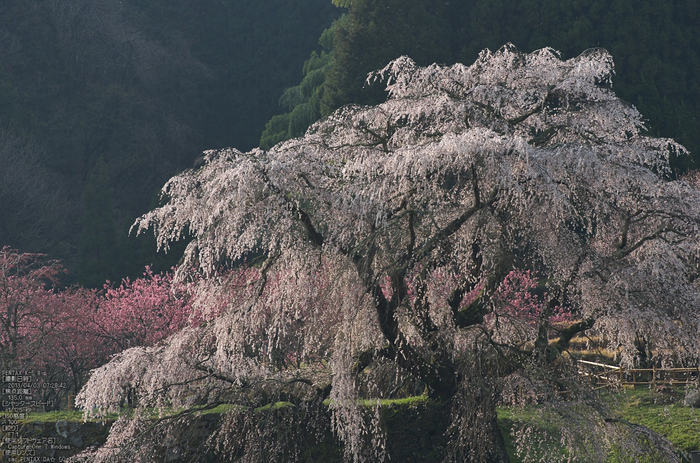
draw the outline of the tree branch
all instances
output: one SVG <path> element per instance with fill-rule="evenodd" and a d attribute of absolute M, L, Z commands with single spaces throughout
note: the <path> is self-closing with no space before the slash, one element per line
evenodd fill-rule
<path fill-rule="evenodd" d="M 660 238 L 664 234 L 670 232 L 683 236 L 684 233 L 672 227 L 665 227 L 658 230 L 650 235 L 645 236 L 641 238 L 635 243 L 626 249 L 620 249 L 607 259 L 609 260 L 622 258 L 627 256 L 639 248 L 648 241 L 654 240 Z"/>
<path fill-rule="evenodd" d="M 433 251 L 439 244 L 443 242 L 453 234 L 459 230 L 462 225 L 480 210 L 493 204 L 497 199 L 498 188 L 494 188 L 490 195 L 488 200 L 484 203 L 476 204 L 450 223 L 445 227 L 439 231 L 422 246 L 416 253 L 415 261 L 421 261 L 427 257 L 429 253 Z"/>
<path fill-rule="evenodd" d="M 316 230 L 311 221 L 310 217 L 306 211 L 299 207 L 297 203 L 290 201 L 285 197 L 290 210 L 298 215 L 312 243 L 318 247 L 322 246 L 324 242 L 324 237 Z M 271 182 L 267 174 L 263 168 L 259 168 L 258 171 L 266 184 L 277 194 L 281 196 L 284 196 L 282 192 L 275 184 Z M 304 176 L 301 177 L 309 184 L 310 184 L 309 180 Z"/>
<path fill-rule="evenodd" d="M 539 103 L 536 107 L 522 115 L 512 119 L 506 119 L 507 122 L 512 125 L 516 125 L 522 122 L 528 118 L 532 115 L 535 114 L 543 109 L 546 102 L 550 95 L 548 92 L 543 101 Z"/>
<path fill-rule="evenodd" d="M 309 216 L 304 210 L 300 208 L 293 204 L 294 209 L 292 210 L 297 213 L 306 231 L 308 236 L 311 241 L 315 246 L 320 247 L 324 244 L 324 237 L 317 231 L 313 225 Z"/>

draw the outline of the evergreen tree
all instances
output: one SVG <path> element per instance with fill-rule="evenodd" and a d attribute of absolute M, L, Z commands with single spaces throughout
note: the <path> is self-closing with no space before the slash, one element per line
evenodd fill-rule
<path fill-rule="evenodd" d="M 277 143 L 290 138 L 302 136 L 308 127 L 321 116 L 320 105 L 324 88 L 323 84 L 326 78 L 326 73 L 332 64 L 332 56 L 324 51 L 320 55 L 314 51 L 304 65 L 303 69 L 304 77 L 300 85 L 288 88 L 283 94 L 279 101 L 281 106 L 286 107 L 290 112 L 274 116 L 267 124 L 260 140 L 260 148 L 268 149 Z"/>
<path fill-rule="evenodd" d="M 346 103 L 375 104 L 385 99 L 385 91 L 378 87 L 364 86 L 368 73 L 381 67 L 385 63 L 402 55 L 409 55 L 420 65 L 450 61 L 448 36 L 444 32 L 447 26 L 444 16 L 444 2 L 437 0 L 355 0 L 350 3 L 349 12 L 338 20 L 333 30 L 333 65 L 329 71 L 320 111 L 324 116 Z"/>

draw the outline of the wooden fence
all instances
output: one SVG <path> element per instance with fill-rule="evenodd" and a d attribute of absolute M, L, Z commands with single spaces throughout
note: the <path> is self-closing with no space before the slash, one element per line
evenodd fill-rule
<path fill-rule="evenodd" d="M 697 383 L 700 376 L 700 366 L 691 368 L 651 368 L 629 369 L 594 362 L 579 360 L 579 367 L 583 376 L 587 377 L 591 380 L 595 387 L 607 387 L 611 385 L 648 386 L 654 387 L 666 385 L 670 386 L 683 385 Z"/>

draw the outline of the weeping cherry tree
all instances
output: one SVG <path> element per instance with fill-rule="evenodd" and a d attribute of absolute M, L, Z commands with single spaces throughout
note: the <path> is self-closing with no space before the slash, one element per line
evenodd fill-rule
<path fill-rule="evenodd" d="M 123 383 L 135 389 L 141 408 L 199 410 L 225 403 L 237 405 L 221 418 L 206 445 L 245 461 L 299 461 L 302 457 L 301 440 L 332 430 L 343 446 L 346 461 L 385 461 L 390 457 L 378 399 L 405 396 L 409 390 L 447 408 L 445 461 L 508 462 L 496 414 L 496 405 L 540 402 L 543 418 L 562 425 L 558 436 L 570 461 L 603 461 L 613 447 L 635 455 L 657 455 L 660 461 L 680 461 L 668 442 L 645 428 L 615 419 L 579 377 L 569 343 L 576 335 L 597 334 L 615 350 L 622 365 L 632 366 L 643 360 L 680 365 L 697 361 L 700 350 L 699 286 L 700 192 L 682 181 L 671 181 L 669 153 L 683 154 L 684 148 L 672 140 L 647 137 L 640 113 L 612 93 L 613 59 L 604 49 L 593 49 L 566 61 L 548 47 L 525 55 L 509 44 L 495 52 L 483 51 L 473 65 L 420 67 L 404 56 L 369 76 L 367 83 L 386 82 L 389 98 L 379 106 L 346 106 L 311 126 L 303 137 L 246 153 L 231 149 L 205 152 L 205 164 L 172 178 L 163 189 L 163 205 L 140 218 L 134 226 L 140 230 L 154 229 L 160 248 L 188 233 L 193 236 L 178 272 L 181 280 L 202 274 L 195 306 L 199 320 L 157 347 L 129 349 L 95 372 L 77 400 L 89 414 L 119 409 Z M 175 430 L 184 412 L 171 419 L 123 418 L 114 425 L 108 445 L 91 455 L 96 461 L 117 454 L 148 461 Z M 532 271 L 540 280 L 526 305 L 516 291 L 505 297 L 504 285 L 513 271 Z M 253 409 L 281 401 L 290 402 L 284 423 L 266 427 Z M 511 432 L 524 462 L 545 457 L 536 452 L 526 423 Z M 226 272 L 226 264 L 254 255 L 263 256 L 257 264 Z"/>

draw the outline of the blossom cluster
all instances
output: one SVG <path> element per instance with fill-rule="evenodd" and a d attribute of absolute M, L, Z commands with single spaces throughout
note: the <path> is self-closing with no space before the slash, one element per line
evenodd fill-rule
<path fill-rule="evenodd" d="M 57 262 L 47 261 L 42 255 L 21 253 L 6 247 L 0 251 L 0 341 L 3 365 L 41 371 L 54 381 L 61 379 L 71 386 L 64 393 L 77 393 L 90 370 L 104 364 L 115 354 L 129 347 L 155 345 L 187 324 L 191 311 L 191 298 L 186 285 L 173 282 L 172 274 L 155 274 L 147 266 L 142 278 L 131 281 L 126 279 L 117 287 L 106 282 L 102 290 L 89 290 L 78 287 L 59 289 L 60 277 L 63 270 Z"/>

